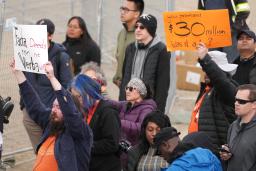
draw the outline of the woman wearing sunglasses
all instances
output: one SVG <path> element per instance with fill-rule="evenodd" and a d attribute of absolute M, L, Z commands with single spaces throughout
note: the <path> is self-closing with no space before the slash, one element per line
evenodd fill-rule
<path fill-rule="evenodd" d="M 118 102 L 112 102 L 119 108 L 120 114 L 119 112 L 119 116 L 121 120 L 121 139 L 127 140 L 130 144 L 132 146 L 138 143 L 139 136 L 140 132 L 141 124 L 144 118 L 151 112 L 157 108 L 156 104 L 152 98 L 151 99 L 152 93 L 149 87 L 150 86 L 146 86 L 143 81 L 138 78 L 134 78 L 130 80 L 125 89 L 126 93 L 126 101 Z M 121 158 L 124 166 L 126 162 L 126 155 L 122 154 Z"/>

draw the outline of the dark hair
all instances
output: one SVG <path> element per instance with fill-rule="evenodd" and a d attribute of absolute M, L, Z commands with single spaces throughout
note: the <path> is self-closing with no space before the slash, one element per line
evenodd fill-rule
<path fill-rule="evenodd" d="M 249 90 L 249 98 L 248 96 L 249 100 L 256 100 L 256 85 L 252 84 L 246 84 L 238 86 L 238 90 Z"/>
<path fill-rule="evenodd" d="M 92 39 L 88 31 L 85 21 L 79 16 L 75 16 L 71 17 L 68 21 L 68 25 L 72 20 L 77 19 L 78 21 L 79 26 L 83 32 L 82 36 L 80 37 L 83 39 L 88 39 L 92 40 Z M 66 39 L 68 38 L 66 34 Z"/>
<path fill-rule="evenodd" d="M 140 138 L 140 142 L 144 147 L 144 154 L 147 153 L 148 149 L 150 145 L 148 141 L 147 142 L 146 133 L 146 128 L 149 122 L 152 122 L 159 126 L 161 129 L 165 127 L 171 127 L 171 123 L 169 117 L 160 111 L 159 110 L 155 110 L 148 114 L 144 119 L 141 125 Z"/>
<path fill-rule="evenodd" d="M 146 83 L 143 81 L 146 87 L 147 93 L 145 97 L 142 98 L 145 99 L 149 99 L 153 98 L 153 92 L 151 86 L 147 83 Z"/>
<path fill-rule="evenodd" d="M 144 9 L 144 1 L 142 0 L 128 0 L 126 1 L 134 2 L 136 7 L 136 11 L 137 9 L 140 13 L 140 15 L 143 13 Z"/>

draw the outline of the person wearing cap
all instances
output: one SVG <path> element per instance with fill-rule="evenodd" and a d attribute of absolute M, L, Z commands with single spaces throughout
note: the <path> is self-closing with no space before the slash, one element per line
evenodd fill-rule
<path fill-rule="evenodd" d="M 121 140 L 126 140 L 131 143 L 129 144 L 132 146 L 136 145 L 138 142 L 141 129 L 141 126 L 142 122 L 147 115 L 151 112 L 157 108 L 155 101 L 152 98 L 152 93 L 150 89 L 141 79 L 137 78 L 132 78 L 127 85 L 125 89 L 126 89 L 126 101 L 116 102 L 117 101 L 112 101 L 113 104 L 118 107 L 119 111 L 120 111 L 119 115 L 121 122 Z M 127 163 L 127 155 L 123 153 L 122 152 L 122 156 L 121 156 L 123 168 L 125 168 Z"/>
<path fill-rule="evenodd" d="M 234 76 L 233 75 L 233 79 L 237 81 L 240 85 L 245 84 L 256 84 L 256 55 L 255 51 L 256 45 L 256 36 L 254 32 L 250 30 L 243 30 L 238 34 L 237 39 L 237 48 L 239 52 L 239 58 L 238 56 L 234 62 L 234 64 L 238 64 L 237 70 Z"/>
<path fill-rule="evenodd" d="M 154 145 L 158 148 L 160 152 L 163 157 L 169 164 L 168 168 L 162 169 L 162 171 L 222 171 L 222 167 L 220 162 L 218 158 L 208 149 L 201 148 L 196 146 L 191 143 L 187 143 L 182 141 L 180 141 L 179 134 L 180 134 L 175 128 L 171 127 L 167 127 L 162 129 L 159 133 L 157 133 L 154 139 Z"/>
<path fill-rule="evenodd" d="M 227 171 L 252 171 L 256 170 L 256 139 L 255 135 L 256 129 L 256 85 L 252 84 L 239 85 L 237 93 L 235 97 L 235 111 L 237 116 L 238 116 L 237 120 L 232 123 L 229 129 L 227 139 L 227 144 L 221 145 L 226 151 L 220 152 L 221 159 L 226 160 L 227 167 Z"/>
<path fill-rule="evenodd" d="M 241 30 L 245 29 L 249 29 L 248 24 L 247 26 L 246 20 L 248 17 L 250 13 L 250 6 L 248 0 L 198 0 L 198 9 L 208 10 L 227 9 L 229 14 L 230 25 L 231 31 L 232 45 L 227 47 L 225 47 L 215 48 L 215 50 L 223 51 L 223 52 L 227 53 L 227 58 L 230 63 L 234 61 L 237 57 L 239 53 L 237 49 L 237 41 L 236 39 L 237 35 Z"/>
<path fill-rule="evenodd" d="M 152 89 L 153 93 L 153 99 L 156 101 L 158 109 L 166 113 L 165 109 L 166 101 L 168 94 L 169 85 L 170 79 L 170 59 L 171 55 L 167 51 L 166 47 L 164 43 L 160 41 L 159 37 L 156 36 L 157 22 L 156 18 L 152 15 L 148 14 L 143 14 L 137 21 L 135 27 L 135 37 L 136 41 L 128 46 L 126 50 L 124 63 L 123 68 L 123 76 L 120 89 L 119 100 L 125 100 L 125 87 L 130 80 L 135 77 L 145 80 L 145 83 L 149 85 Z"/>
<path fill-rule="evenodd" d="M 154 111 L 153 111 L 145 117 L 141 125 L 141 130 L 138 144 L 129 149 L 128 154 L 128 158 L 127 171 L 160 171 L 161 168 L 165 168 L 169 165 L 168 164 L 159 154 L 157 149 L 154 145 L 153 141 L 156 134 L 162 129 L 166 127 L 170 127 L 171 125 L 169 117 L 158 110 Z"/>
<path fill-rule="evenodd" d="M 48 59 L 52 64 L 54 68 L 54 73 L 56 77 L 63 87 L 67 88 L 71 81 L 72 77 L 71 71 L 69 63 L 70 58 L 65 49 L 62 45 L 54 42 L 53 37 L 55 29 L 54 23 L 50 19 L 42 18 L 35 23 L 38 25 L 47 25 L 48 51 Z M 25 75 L 37 92 L 39 96 L 42 101 L 46 106 L 51 108 L 54 100 L 56 97 L 53 89 L 50 83 L 45 74 L 39 74 L 24 72 Z M 20 103 L 20 107 L 23 113 L 23 123 L 29 136 L 34 151 L 36 151 L 36 147 L 40 141 L 40 138 L 42 135 L 43 130 L 30 118 L 24 106 L 22 98 L 21 97 Z"/>
<path fill-rule="evenodd" d="M 219 146 L 226 143 L 227 132 L 229 126 L 236 118 L 234 110 L 234 105 L 235 99 L 236 89 L 238 85 L 230 76 L 234 73 L 237 67 L 237 64 L 229 64 L 226 55 L 226 53 L 218 51 L 212 51 L 208 52 L 208 50 L 204 43 L 200 42 L 197 47 L 198 60 L 202 68 L 205 73 L 205 82 L 201 84 L 201 89 L 198 96 L 195 106 L 192 112 L 191 120 L 189 126 L 189 132 L 202 131 L 206 132 L 213 141 L 215 145 Z"/>
<path fill-rule="evenodd" d="M 143 13 L 144 7 L 144 1 L 142 0 L 124 0 L 122 5 L 120 8 L 120 18 L 122 23 L 124 27 L 119 33 L 117 39 L 117 46 L 115 55 L 117 62 L 117 67 L 116 72 L 113 78 L 113 83 L 116 85 L 120 88 L 120 86 L 122 78 L 122 72 L 125 55 L 125 51 L 128 45 L 133 42 L 135 41 L 135 34 L 134 36 L 135 26 L 136 22 L 141 14 Z"/>

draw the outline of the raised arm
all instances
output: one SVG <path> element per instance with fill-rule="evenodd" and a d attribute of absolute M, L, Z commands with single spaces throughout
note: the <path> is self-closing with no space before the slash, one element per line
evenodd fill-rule
<path fill-rule="evenodd" d="M 54 90 L 55 90 L 56 96 L 60 106 L 60 108 L 63 114 L 65 128 L 68 129 L 71 134 L 73 138 L 79 139 L 84 138 L 89 138 L 90 136 L 90 132 L 91 132 L 89 127 L 84 121 L 82 115 L 77 109 L 73 100 L 69 92 L 63 88 L 62 87 L 60 83 L 56 78 L 54 74 L 52 64 L 48 61 L 45 65 L 45 69 L 46 75 L 50 81 Z"/>

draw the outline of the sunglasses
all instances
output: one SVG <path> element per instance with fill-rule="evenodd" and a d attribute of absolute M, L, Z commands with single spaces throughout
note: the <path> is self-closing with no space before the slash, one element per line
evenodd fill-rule
<path fill-rule="evenodd" d="M 135 29 L 139 29 L 138 28 L 141 30 L 145 29 L 145 26 L 141 25 L 135 25 Z"/>
<path fill-rule="evenodd" d="M 129 90 L 131 92 L 137 88 L 131 87 L 126 87 L 125 90 Z"/>
<path fill-rule="evenodd" d="M 238 102 L 238 104 L 244 105 L 244 104 L 252 102 L 255 102 L 256 100 L 248 100 L 240 99 L 236 98 L 235 101 L 236 102 Z"/>

